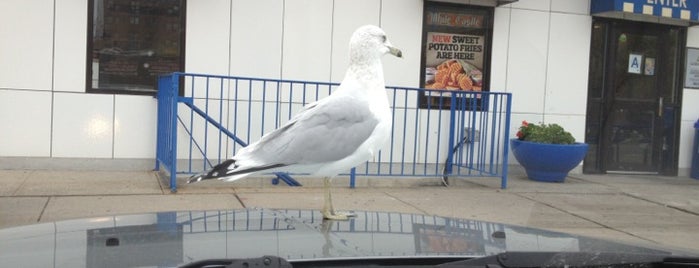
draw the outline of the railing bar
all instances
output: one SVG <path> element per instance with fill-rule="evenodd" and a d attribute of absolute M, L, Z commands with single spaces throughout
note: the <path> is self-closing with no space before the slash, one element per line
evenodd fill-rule
<path fill-rule="evenodd" d="M 278 81 L 276 84 L 276 89 L 275 116 L 275 129 L 279 127 L 279 118 L 281 114 L 281 107 L 280 88 L 280 84 Z"/>
<path fill-rule="evenodd" d="M 266 99 L 267 83 L 263 81 L 262 90 L 261 117 L 261 129 L 260 136 L 264 135 L 265 133 L 264 129 L 265 127 L 265 117 Z"/>
<path fill-rule="evenodd" d="M 419 111 L 421 111 L 417 108 L 414 109 L 415 113 L 415 117 L 414 119 L 415 123 L 413 137 L 413 175 L 415 175 L 417 171 L 417 165 L 416 167 L 417 162 L 418 148 L 418 143 L 419 115 Z M 408 96 L 407 90 L 405 95 L 406 99 Z"/>
<path fill-rule="evenodd" d="M 219 93 L 220 98 L 219 99 L 219 122 L 223 122 L 223 116 L 224 84 L 224 80 L 219 78 L 220 82 Z M 223 140 L 223 135 L 222 131 L 223 131 L 220 127 L 219 129 L 218 138 L 219 136 L 218 145 L 218 159 L 217 164 L 221 163 L 222 156 Z"/>
<path fill-rule="evenodd" d="M 203 159 L 208 159 L 208 125 L 209 125 L 205 120 L 204 125 L 204 144 L 203 155 Z M 209 93 L 210 77 L 206 77 L 205 84 L 205 98 L 204 100 L 205 112 L 208 116 L 209 113 L 208 111 L 209 105 Z M 203 165 L 204 169 L 207 169 L 206 162 L 206 160 L 204 160 Z"/>
<path fill-rule="evenodd" d="M 391 131 L 390 142 L 390 146 L 389 163 L 391 163 L 391 165 L 389 165 L 389 173 L 392 173 L 392 169 L 394 145 L 395 120 L 396 114 L 396 98 L 395 89 L 393 93 L 393 94 L 391 110 L 392 110 Z"/>
<path fill-rule="evenodd" d="M 239 101 L 238 94 L 239 79 L 235 79 L 234 94 L 234 99 L 233 103 L 234 103 L 233 129 L 233 133 L 239 133 L 237 132 L 238 124 L 238 105 Z M 237 153 L 237 148 L 238 144 L 234 142 L 233 145 L 233 153 L 232 151 L 230 155 L 235 155 L 236 151 Z"/>
<path fill-rule="evenodd" d="M 248 86 L 248 101 L 247 99 L 248 104 L 247 125 L 247 132 L 246 143 L 250 145 L 251 128 L 251 124 L 252 124 L 251 120 L 252 112 L 252 89 L 253 85 L 252 81 L 249 81 Z"/>
<path fill-rule="evenodd" d="M 188 172 L 192 172 L 192 145 L 194 137 L 193 136 L 194 131 L 193 126 L 193 115 L 194 111 L 190 110 L 190 126 L 191 132 L 189 136 L 190 138 L 189 152 L 188 159 Z M 191 83 L 190 93 L 192 100 L 193 103 L 194 101 L 194 92 L 195 80 L 196 79 L 192 78 Z"/>
<path fill-rule="evenodd" d="M 404 135 L 402 135 L 402 142 L 401 169 L 401 175 L 404 175 L 405 159 L 406 135 L 405 135 L 407 127 L 407 119 L 408 115 L 407 108 L 407 97 L 404 96 L 403 113 L 403 131 Z"/>
<path fill-rule="evenodd" d="M 193 140 L 193 145 L 199 152 L 203 152 L 202 148 L 196 140 Z M 179 116 L 177 118 L 182 125 L 184 126 L 185 124 Z M 208 163 L 210 166 L 211 164 L 206 157 L 204 157 L 204 161 L 206 161 L 205 165 Z M 191 133 L 187 128 L 184 128 L 185 132 L 190 135 L 191 135 L 192 131 Z M 191 169 L 187 172 L 192 173 Z M 190 161 L 191 163 L 191 158 Z"/>
<path fill-rule="evenodd" d="M 428 160 L 429 145 L 431 124 L 430 123 L 432 107 L 431 103 L 432 93 L 431 91 L 425 91 L 426 94 L 425 99 L 427 111 L 426 120 L 426 124 L 424 128 L 425 132 L 424 163 L 423 174 L 427 174 Z"/>
<path fill-rule="evenodd" d="M 288 115 L 287 122 L 289 119 L 290 121 L 292 117 L 293 95 L 293 88 L 291 85 L 289 88 L 289 102 Z"/>
<path fill-rule="evenodd" d="M 443 92 L 439 92 L 438 112 L 438 116 L 437 137 L 437 144 L 435 166 L 435 174 L 439 174 L 440 153 L 441 135 L 441 126 L 443 110 L 443 105 L 444 97 Z M 450 148 L 446 149 L 449 150 Z M 446 162 L 445 165 L 447 164 Z"/>

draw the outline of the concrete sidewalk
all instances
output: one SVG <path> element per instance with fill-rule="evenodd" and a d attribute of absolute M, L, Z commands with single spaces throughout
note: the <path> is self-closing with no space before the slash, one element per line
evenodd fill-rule
<path fill-rule="evenodd" d="M 365 179 L 354 189 L 347 188 L 346 179 L 337 178 L 333 194 L 335 206 L 339 210 L 360 210 L 416 213 L 474 219 L 527 226 L 617 240 L 645 243 L 656 243 L 699 251 L 699 180 L 683 177 L 633 176 L 607 175 L 576 175 L 567 179 L 565 183 L 543 183 L 530 181 L 521 175 L 510 175 L 508 190 L 499 190 L 499 178 L 451 179 L 454 185 L 449 188 L 438 186 L 437 179 Z M 181 184 L 176 194 L 171 194 L 166 184 L 153 172 L 48 171 L 42 170 L 0 170 L 0 228 L 51 221 L 108 215 L 163 211 L 208 210 L 225 210 L 256 207 L 273 208 L 318 209 L 322 206 L 322 191 L 317 180 L 303 181 L 304 187 L 273 186 L 268 179 L 246 179 L 233 183 L 225 183 L 216 181 L 189 185 Z"/>

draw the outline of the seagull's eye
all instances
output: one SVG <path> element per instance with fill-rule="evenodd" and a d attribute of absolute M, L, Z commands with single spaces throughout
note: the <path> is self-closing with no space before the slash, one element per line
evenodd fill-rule
<path fill-rule="evenodd" d="M 385 35 L 381 35 L 380 38 L 382 41 L 382 43 L 385 43 L 387 39 Z"/>

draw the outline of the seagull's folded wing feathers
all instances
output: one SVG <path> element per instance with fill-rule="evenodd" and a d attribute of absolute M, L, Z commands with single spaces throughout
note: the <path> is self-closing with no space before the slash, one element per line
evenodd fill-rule
<path fill-rule="evenodd" d="M 344 158 L 354 153 L 357 148 L 369 138 L 379 121 L 372 113 L 367 102 L 350 95 L 328 97 L 307 108 L 286 125 L 266 135 L 251 148 L 236 158 L 243 164 L 247 158 L 257 165 L 270 165 L 281 164 L 285 165 L 300 164 L 312 164 L 336 161 Z"/>

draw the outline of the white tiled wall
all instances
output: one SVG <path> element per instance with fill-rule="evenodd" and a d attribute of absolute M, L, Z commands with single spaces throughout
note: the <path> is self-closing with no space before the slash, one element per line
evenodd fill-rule
<path fill-rule="evenodd" d="M 86 33 L 78 29 L 87 29 L 87 12 L 82 12 L 78 13 L 77 10 L 87 10 L 87 1 L 81 0 L 70 0 L 66 1 L 61 1 L 56 7 L 54 50 L 60 53 L 54 53 L 54 57 L 53 66 L 54 70 L 53 81 L 53 90 L 65 92 L 85 92 L 85 84 L 86 62 L 87 52 L 85 48 L 87 40 Z"/>
<path fill-rule="evenodd" d="M 541 11 L 550 11 L 551 6 L 551 2 L 556 2 L 562 0 L 520 0 L 516 2 L 509 5 L 512 6 L 510 7 L 517 9 L 525 9 Z"/>
<path fill-rule="evenodd" d="M 59 157 L 102 158 L 111 158 L 113 153 L 114 101 L 114 95 L 98 94 L 66 93 L 54 93 L 52 156 Z"/>
<path fill-rule="evenodd" d="M 333 2 L 324 0 L 301 0 L 297 1 L 286 1 L 284 7 L 282 62 L 282 79 L 324 81 L 330 81 L 330 62 L 331 50 Z"/>
<path fill-rule="evenodd" d="M 587 89 L 589 58 L 590 30 L 591 20 L 590 16 L 560 13 L 551 13 L 550 32 L 546 78 L 545 114 L 567 114 L 584 115 L 586 110 Z M 584 141 L 584 136 L 580 135 L 577 141 Z M 548 122 L 548 116 L 544 119 Z"/>
<path fill-rule="evenodd" d="M 154 134 L 156 131 L 157 111 L 156 113 L 157 102 L 155 98 L 151 97 L 120 95 L 116 95 L 114 102 L 114 125 L 113 158 L 155 158 L 156 138 Z"/>
<path fill-rule="evenodd" d="M 5 156 L 38 156 L 45 157 L 50 156 L 51 144 L 51 123 L 52 97 L 50 92 L 40 91 L 4 90 L 0 90 L 0 133 L 0 155 Z"/>
<path fill-rule="evenodd" d="M 513 113 L 543 113 L 545 95 L 545 85 L 547 73 L 547 67 L 550 13 L 546 12 L 524 9 L 516 9 L 512 8 L 509 35 L 506 87 L 513 95 Z"/>
<path fill-rule="evenodd" d="M 230 75 L 253 77 L 261 77 L 276 78 L 281 76 L 282 50 L 282 29 L 284 14 L 284 2 L 276 0 L 263 0 L 257 1 L 233 0 L 230 19 L 232 25 L 238 25 L 238 27 L 231 27 L 230 40 Z M 264 12 L 265 16 L 260 16 L 258 10 Z"/>
<path fill-rule="evenodd" d="M 423 1 L 419 0 L 382 0 L 381 15 L 381 22 L 380 26 L 385 30 L 389 39 L 393 45 L 401 49 L 403 53 L 403 58 L 399 59 L 389 55 L 384 56 L 383 64 L 384 64 L 386 84 L 398 86 L 417 87 L 419 83 L 420 72 L 419 68 L 421 56 L 421 45 Z"/>
<path fill-rule="evenodd" d="M 228 73 L 229 66 L 228 62 L 230 39 L 230 8 L 231 2 L 227 0 L 211 0 L 203 4 L 192 1 L 187 2 L 186 16 L 187 16 L 185 53 L 186 57 L 185 66 L 185 70 L 194 70 L 198 73 L 224 75 Z"/>
<path fill-rule="evenodd" d="M 156 101 L 151 97 L 85 93 L 85 72 L 87 13 L 87 0 L 54 1 L 50 0 L 24 1 L 0 1 L 0 71 L 0 124 L 8 130 L 0 131 L 0 156 L 80 157 L 101 158 L 154 158 Z M 384 59 L 385 75 L 388 85 L 415 87 L 419 84 L 423 0 L 312 0 L 282 1 L 213 0 L 209 1 L 188 1 L 187 13 L 186 70 L 190 72 L 259 77 L 340 82 L 347 66 L 347 44 L 350 34 L 359 25 L 376 24 L 384 28 L 393 44 L 402 49 L 404 58 L 398 59 L 387 55 Z M 510 130 L 514 133 L 522 120 L 563 124 L 579 140 L 583 140 L 590 29 L 589 0 L 521 0 L 516 3 L 495 8 L 492 49 L 491 87 L 493 91 L 513 92 L 513 112 Z M 694 121 L 699 117 L 695 103 L 699 103 L 699 91 L 686 89 L 683 96 L 682 144 L 680 148 L 680 168 L 689 168 Z M 688 46 L 699 47 L 699 29 L 689 28 Z M 421 115 L 419 124 L 425 123 L 427 115 Z M 413 108 L 416 101 L 409 100 L 408 108 Z"/>
<path fill-rule="evenodd" d="M 689 169 L 691 166 L 693 154 L 692 150 L 695 137 L 695 130 L 694 125 L 699 119 L 699 97 L 699 89 L 685 89 L 682 98 L 683 101 L 681 114 L 682 118 L 680 136 L 679 161 L 678 165 L 680 169 L 685 168 Z"/>
<path fill-rule="evenodd" d="M 588 15 L 590 8 L 590 0 L 551 0 L 551 11 L 554 12 L 569 13 L 583 15 Z"/>
<path fill-rule="evenodd" d="M 381 8 L 381 0 L 362 0 L 358 1 L 348 0 L 334 1 L 333 12 L 333 29 L 332 52 L 331 81 L 342 81 L 349 62 L 348 52 L 349 48 L 349 39 L 354 30 L 363 25 L 368 24 L 379 25 L 381 16 L 380 12 Z"/>
<path fill-rule="evenodd" d="M 53 11 L 54 3 L 50 0 L 24 1 L 19 0 L 0 1 L 0 49 L 0 88 L 47 90 L 51 89 L 53 49 Z M 83 8 L 82 13 L 86 12 Z"/>
<path fill-rule="evenodd" d="M 507 87 L 508 55 L 510 32 L 510 28 L 511 8 L 496 8 L 494 12 L 494 24 L 491 60 L 491 77 L 490 86 L 492 91 L 507 92 L 511 92 L 510 88 Z"/>

